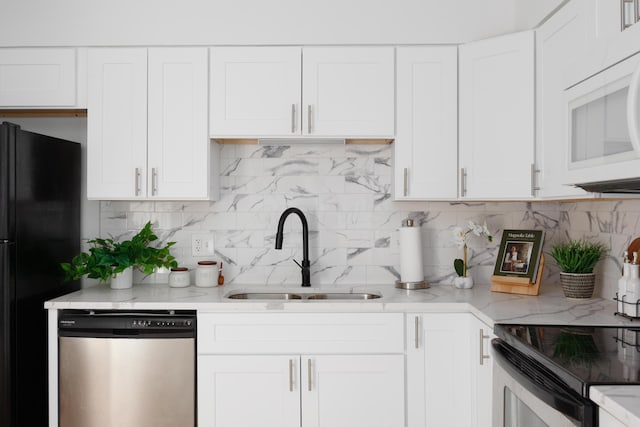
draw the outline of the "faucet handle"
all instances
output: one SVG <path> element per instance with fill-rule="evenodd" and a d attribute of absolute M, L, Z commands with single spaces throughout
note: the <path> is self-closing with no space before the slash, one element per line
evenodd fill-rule
<path fill-rule="evenodd" d="M 302 266 L 297 260 L 293 259 L 294 263 L 295 263 L 302 269 L 303 267 Z"/>

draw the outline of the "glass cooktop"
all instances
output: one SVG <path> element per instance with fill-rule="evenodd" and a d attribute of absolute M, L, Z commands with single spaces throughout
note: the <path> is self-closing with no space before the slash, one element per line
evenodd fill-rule
<path fill-rule="evenodd" d="M 592 385 L 640 384 L 640 328 L 630 328 L 587 326 L 520 325 L 497 324 L 494 329 L 494 333 L 508 344 L 533 359 L 541 363 L 571 387 L 584 396 L 588 396 L 588 387 Z"/>

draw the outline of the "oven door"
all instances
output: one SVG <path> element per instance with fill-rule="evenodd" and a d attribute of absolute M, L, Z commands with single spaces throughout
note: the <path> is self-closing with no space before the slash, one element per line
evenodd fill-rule
<path fill-rule="evenodd" d="M 501 339 L 494 339 L 492 343 L 495 351 L 495 363 L 493 372 L 493 426 L 500 427 L 573 427 L 577 426 L 588 427 L 597 427 L 597 406 L 587 399 L 581 397 L 558 382 L 557 378 L 548 375 L 543 369 L 537 370 L 543 365 L 529 364 L 526 357 L 507 345 Z M 522 357 L 522 359 L 514 363 L 514 358 Z"/>

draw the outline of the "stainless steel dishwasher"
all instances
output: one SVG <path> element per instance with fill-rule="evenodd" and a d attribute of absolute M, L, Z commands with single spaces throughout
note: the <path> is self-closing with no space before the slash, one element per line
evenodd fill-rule
<path fill-rule="evenodd" d="M 196 319 L 195 312 L 141 312 L 64 310 L 60 315 L 58 322 L 59 350 L 59 426 L 65 427 L 195 427 L 195 381 Z"/>

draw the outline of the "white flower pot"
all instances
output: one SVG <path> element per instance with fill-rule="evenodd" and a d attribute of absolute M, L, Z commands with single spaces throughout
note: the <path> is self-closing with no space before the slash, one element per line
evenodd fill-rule
<path fill-rule="evenodd" d="M 459 276 L 454 279 L 454 286 L 459 289 L 469 289 L 473 287 L 473 278 L 469 276 L 470 277 L 463 277 Z"/>
<path fill-rule="evenodd" d="M 111 277 L 110 284 L 111 289 L 128 289 L 132 287 L 133 281 L 133 267 L 130 267 L 119 273 L 116 274 Z"/>

